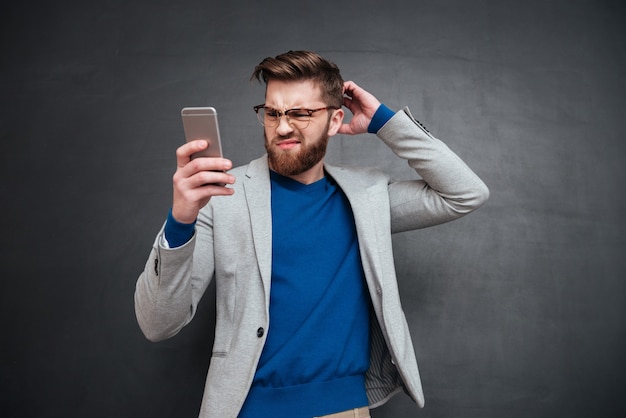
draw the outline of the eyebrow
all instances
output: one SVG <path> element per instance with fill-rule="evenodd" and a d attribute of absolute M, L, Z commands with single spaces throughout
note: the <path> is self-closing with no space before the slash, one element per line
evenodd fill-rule
<path fill-rule="evenodd" d="M 284 110 L 303 109 L 315 109 L 320 107 L 321 106 L 315 105 L 305 105 L 297 106 L 281 109 L 277 107 L 270 105 L 269 106 L 266 102 L 265 106 L 266 108 L 270 108 L 274 110 Z M 322 108 L 326 105 L 321 105 Z"/>

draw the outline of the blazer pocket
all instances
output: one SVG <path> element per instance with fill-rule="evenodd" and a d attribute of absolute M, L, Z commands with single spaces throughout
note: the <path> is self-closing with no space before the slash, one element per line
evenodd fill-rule
<path fill-rule="evenodd" d="M 219 272 L 220 276 L 216 277 L 216 314 L 215 337 L 213 348 L 213 357 L 226 357 L 229 351 L 237 328 L 236 319 L 237 291 L 237 265 L 231 272 L 223 269 Z"/>

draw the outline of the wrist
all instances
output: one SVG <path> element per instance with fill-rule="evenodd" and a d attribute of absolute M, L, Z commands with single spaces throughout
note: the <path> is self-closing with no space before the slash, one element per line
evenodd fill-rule
<path fill-rule="evenodd" d="M 384 104 L 380 104 L 378 108 L 374 114 L 369 124 L 367 129 L 368 133 L 376 133 L 386 124 L 389 119 L 394 116 L 395 112 Z"/>
<path fill-rule="evenodd" d="M 192 237 L 194 233 L 196 221 L 189 223 L 182 222 L 176 219 L 173 214 L 173 210 L 170 209 L 164 230 L 165 238 L 171 248 L 179 247 L 188 242 Z"/>
<path fill-rule="evenodd" d="M 176 198 L 170 210 L 169 215 L 176 221 L 182 224 L 191 224 L 195 222 L 198 215 L 198 211 L 194 208 L 188 206 L 184 204 L 176 204 Z"/>

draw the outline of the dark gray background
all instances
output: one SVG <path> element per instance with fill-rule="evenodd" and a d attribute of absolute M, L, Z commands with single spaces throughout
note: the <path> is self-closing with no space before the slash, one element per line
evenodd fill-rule
<path fill-rule="evenodd" d="M 263 100 L 263 88 L 247 80 L 261 58 L 294 49 L 312 49 L 338 63 L 345 78 L 355 80 L 392 108 L 408 105 L 417 118 L 468 162 L 490 187 L 493 196 L 485 207 L 458 222 L 394 236 L 400 285 L 422 373 L 427 406 L 419 412 L 403 394 L 373 413 L 373 417 L 625 417 L 626 349 L 626 262 L 624 173 L 626 97 L 625 12 L 620 1 L 469 1 L 457 0 L 295 1 L 88 0 L 45 2 L 4 2 L 1 11 L 0 90 L 0 165 L 2 205 L 0 266 L 3 330 L 0 356 L 1 414 L 8 417 L 194 417 L 198 412 L 212 340 L 212 293 L 204 299 L 196 320 L 175 338 L 155 345 L 145 340 L 136 325 L 133 307 L 134 286 L 154 237 L 169 210 L 175 149 L 183 140 L 179 111 L 184 106 L 212 105 L 218 108 L 225 153 L 239 165 L 263 153 L 261 130 L 251 108 Z M 329 161 L 382 167 L 398 179 L 415 175 L 372 135 L 333 138 Z"/>

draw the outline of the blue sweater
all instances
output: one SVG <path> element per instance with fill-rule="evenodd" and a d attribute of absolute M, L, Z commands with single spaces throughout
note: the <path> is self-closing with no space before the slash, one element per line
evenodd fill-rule
<path fill-rule="evenodd" d="M 369 300 L 360 258 L 356 230 L 350 205 L 340 188 L 328 177 L 310 185 L 305 185 L 272 172 L 271 181 L 273 250 L 272 263 L 272 282 L 270 298 L 270 323 L 267 339 L 250 392 L 239 417 L 272 418 L 290 418 L 319 416 L 368 405 L 365 387 L 365 373 L 369 366 Z"/>

